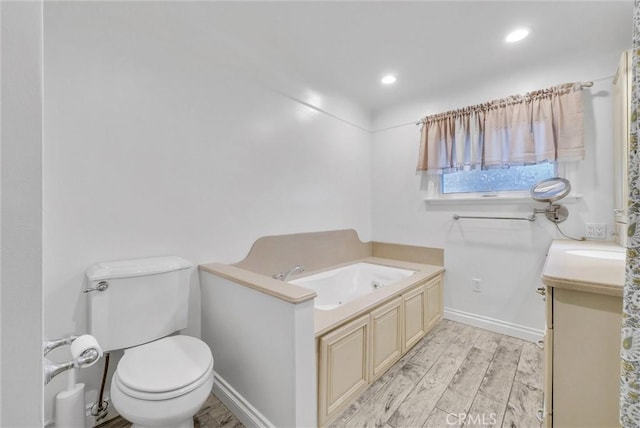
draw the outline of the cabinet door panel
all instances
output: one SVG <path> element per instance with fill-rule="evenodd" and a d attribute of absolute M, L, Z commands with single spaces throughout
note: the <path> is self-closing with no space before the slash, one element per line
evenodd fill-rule
<path fill-rule="evenodd" d="M 322 424 L 349 403 L 351 399 L 361 393 L 366 387 L 369 379 L 369 361 L 368 357 L 369 335 L 369 315 L 365 315 L 326 335 L 320 339 L 319 377 L 319 422 Z"/>
<path fill-rule="evenodd" d="M 399 359 L 402 353 L 402 298 L 399 297 L 371 312 L 371 324 L 372 374 L 371 372 L 372 381 L 384 372 Z"/>
<path fill-rule="evenodd" d="M 543 416 L 544 420 L 543 428 L 550 428 L 552 425 L 552 398 L 553 388 L 552 384 L 553 374 L 553 329 L 549 328 L 545 332 L 544 343 L 544 395 L 543 406 L 544 412 Z M 547 294 L 547 299 L 551 300 L 553 295 Z"/>
<path fill-rule="evenodd" d="M 425 335 L 425 290 L 424 285 L 420 285 L 402 296 L 404 304 L 404 330 L 403 353 L 417 343 Z"/>
<path fill-rule="evenodd" d="M 433 280 L 432 280 L 426 284 L 426 320 L 425 331 L 429 331 L 443 316 L 443 306 L 442 283 L 442 277 L 440 276 Z"/>
<path fill-rule="evenodd" d="M 611 427 L 618 426 L 620 386 L 620 332 L 622 325 L 622 298 L 559 288 L 553 288 L 553 362 L 552 381 L 553 425 L 557 427 L 573 426 L 580 427 Z"/>

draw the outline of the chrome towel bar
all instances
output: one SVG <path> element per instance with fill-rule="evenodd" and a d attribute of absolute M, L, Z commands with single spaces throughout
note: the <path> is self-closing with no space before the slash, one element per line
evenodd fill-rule
<path fill-rule="evenodd" d="M 534 211 L 530 216 L 526 217 L 507 217 L 485 216 L 463 216 L 456 214 L 452 215 L 454 220 L 465 219 L 484 219 L 507 220 L 517 220 L 528 221 L 532 222 L 536 220 L 536 215 Z"/>

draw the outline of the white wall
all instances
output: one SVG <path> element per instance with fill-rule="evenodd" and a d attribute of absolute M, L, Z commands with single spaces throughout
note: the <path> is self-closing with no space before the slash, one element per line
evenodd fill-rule
<path fill-rule="evenodd" d="M 254 240 L 263 235 L 355 228 L 364 241 L 370 238 L 370 134 L 297 102 L 306 87 L 279 74 L 277 79 L 256 73 L 263 64 L 245 64 L 237 48 L 199 28 L 175 24 L 173 3 L 46 2 L 44 22 L 45 99 L 44 106 L 44 251 L 43 258 L 45 335 L 51 337 L 87 330 L 85 297 L 81 294 L 85 268 L 98 261 L 175 253 L 196 263 L 237 261 L 245 256 Z M 363 113 L 341 101 L 328 100 L 323 93 L 318 95 L 349 121 L 362 123 Z M 199 335 L 199 288 L 194 274 L 190 333 Z M 45 389 L 46 420 L 52 417 L 53 396 L 64 386 L 64 376 L 60 376 Z M 94 393 L 100 378 L 99 365 L 82 371 L 81 378 Z"/>
<path fill-rule="evenodd" d="M 214 382 L 214 390 L 219 398 L 233 410 L 233 403 L 250 404 L 234 412 L 246 426 L 306 427 L 316 426 L 317 421 L 316 358 L 314 328 L 315 309 L 312 300 L 297 304 L 287 302 L 207 272 L 200 272 L 203 306 L 209 309 L 203 313 L 202 338 L 216 350 L 214 368 L 218 382 Z M 231 386 L 232 392 L 225 385 Z"/>
<path fill-rule="evenodd" d="M 452 214 L 511 216 L 530 215 L 533 203 L 515 205 L 476 203 L 437 205 L 424 203 L 425 189 L 423 178 L 415 173 L 419 144 L 419 127 L 412 124 L 374 133 L 372 172 L 372 232 L 374 240 L 445 248 L 445 316 L 522 337 L 533 338 L 544 328 L 544 303 L 534 290 L 541 285 L 540 276 L 547 249 L 552 239 L 561 237 L 552 224 L 541 216 L 535 223 L 493 220 L 452 220 Z M 606 223 L 609 232 L 613 232 L 612 161 L 612 113 L 611 84 L 619 55 L 626 47 L 621 45 L 619 52 L 600 58 L 582 58 L 578 55 L 567 59 L 564 63 L 547 64 L 526 74 L 497 76 L 490 82 L 475 82 L 467 87 L 445 87 L 440 94 L 429 94 L 424 100 L 378 113 L 374 118 L 373 128 L 378 130 L 398 124 L 414 121 L 426 115 L 483 102 L 564 82 L 596 80 L 593 88 L 584 91 L 586 159 L 578 166 L 573 184 L 576 192 L 585 195 L 579 202 L 567 205 L 570 211 L 569 219 L 560 226 L 567 235 L 582 236 L 585 222 Z M 471 278 L 483 280 L 481 294 L 471 291 Z"/>
<path fill-rule="evenodd" d="M 2 236 L 0 257 L 1 271 L 1 297 L 0 318 L 2 345 L 0 349 L 0 413 L 0 427 L 33 427 L 42 425 L 42 273 L 41 266 L 42 244 L 42 43 L 42 2 L 0 2 L 0 34 L 2 58 L 1 71 L 1 143 L 0 232 Z"/>

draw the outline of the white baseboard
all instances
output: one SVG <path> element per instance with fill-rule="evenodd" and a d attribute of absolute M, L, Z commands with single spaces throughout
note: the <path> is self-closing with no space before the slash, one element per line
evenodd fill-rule
<path fill-rule="evenodd" d="M 498 333 L 518 338 L 532 342 L 535 342 L 544 337 L 544 331 L 516 324 L 454 309 L 450 308 L 444 308 L 444 318 L 450 320 L 459 322 L 481 328 Z"/>
<path fill-rule="evenodd" d="M 213 392 L 228 409 L 243 423 L 245 427 L 268 428 L 275 428 L 275 426 L 230 385 L 218 374 L 214 370 L 214 377 Z"/>

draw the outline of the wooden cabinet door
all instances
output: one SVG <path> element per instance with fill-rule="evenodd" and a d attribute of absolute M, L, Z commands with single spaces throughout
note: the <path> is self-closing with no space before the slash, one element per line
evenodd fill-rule
<path fill-rule="evenodd" d="M 417 343 L 426 334 L 425 326 L 426 300 L 424 283 L 402 295 L 404 310 L 404 328 L 403 353 Z"/>
<path fill-rule="evenodd" d="M 436 278 L 428 282 L 425 287 L 426 289 L 426 317 L 425 332 L 428 332 L 443 316 L 443 300 L 442 279 L 441 275 Z"/>
<path fill-rule="evenodd" d="M 323 336 L 319 341 L 319 424 L 323 425 L 326 421 L 350 403 L 351 399 L 357 396 L 367 387 L 369 378 L 369 359 L 368 355 L 369 341 L 369 315 L 367 314 Z"/>
<path fill-rule="evenodd" d="M 553 389 L 553 328 L 547 328 L 544 339 L 544 380 L 543 403 L 543 428 L 552 428 L 552 415 L 553 403 L 552 399 Z M 551 300 L 551 295 L 547 294 L 547 299 Z"/>
<path fill-rule="evenodd" d="M 372 362 L 371 381 L 378 377 L 396 362 L 402 356 L 403 318 L 403 299 L 399 296 L 386 304 L 372 311 L 370 316 L 371 336 L 371 358 Z"/>
<path fill-rule="evenodd" d="M 553 325 L 552 414 L 554 427 L 612 427 L 619 426 L 620 367 L 620 333 L 622 326 L 622 297 L 558 288 L 553 289 Z"/>

